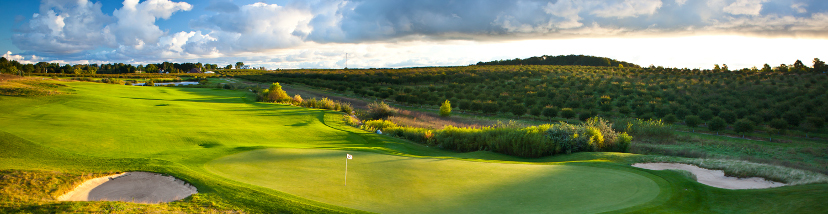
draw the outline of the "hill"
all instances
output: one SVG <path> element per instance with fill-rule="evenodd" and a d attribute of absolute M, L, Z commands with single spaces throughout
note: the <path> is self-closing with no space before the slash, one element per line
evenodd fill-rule
<path fill-rule="evenodd" d="M 542 56 L 531 57 L 523 59 L 517 58 L 513 59 L 499 60 L 487 62 L 479 62 L 475 65 L 571 65 L 594 66 L 619 67 L 619 65 L 628 68 L 640 68 L 640 66 L 635 64 L 604 57 L 591 56 L 585 55 L 567 55 L 551 56 L 546 55 Z"/>

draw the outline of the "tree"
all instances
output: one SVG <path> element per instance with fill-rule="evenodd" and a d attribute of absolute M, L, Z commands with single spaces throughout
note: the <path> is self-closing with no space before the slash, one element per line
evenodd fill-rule
<path fill-rule="evenodd" d="M 782 115 L 782 116 L 785 120 L 791 127 L 795 127 L 799 125 L 801 123 L 802 117 L 797 113 L 793 111 L 790 111 Z"/>
<path fill-rule="evenodd" d="M 826 72 L 827 69 L 828 71 L 828 67 L 826 67 L 825 62 L 822 61 L 818 58 L 814 58 L 813 63 L 813 71 L 816 72 Z"/>
<path fill-rule="evenodd" d="M 769 64 L 766 63 L 766 65 L 765 63 L 761 71 L 764 72 L 771 72 L 772 70 L 772 69 Z"/>
<path fill-rule="evenodd" d="M 753 131 L 754 127 L 754 125 L 753 121 L 746 119 L 741 119 L 737 121 L 736 121 L 734 125 L 733 124 L 734 131 L 736 131 L 738 133 L 742 133 L 744 139 L 744 133 L 748 133 Z"/>
<path fill-rule="evenodd" d="M 150 64 L 146 66 L 145 69 L 148 73 L 157 73 L 158 71 L 158 69 L 156 65 L 154 64 Z"/>
<path fill-rule="evenodd" d="M 265 96 L 267 97 L 267 101 L 278 102 L 286 102 L 290 100 L 290 98 L 287 94 L 282 88 L 280 84 L 277 82 L 272 84 L 268 90 L 268 94 Z"/>
<path fill-rule="evenodd" d="M 700 124 L 703 122 L 702 119 L 695 115 L 689 115 L 685 117 L 685 124 L 689 127 L 693 128 L 692 132 L 693 131 L 694 133 L 694 128 L 695 128 Z"/>
<path fill-rule="evenodd" d="M 444 100 L 446 101 L 441 105 L 440 109 L 440 113 L 439 113 L 441 117 L 449 117 L 451 113 L 451 106 L 449 101 L 448 100 Z"/>
<path fill-rule="evenodd" d="M 527 109 L 524 105 L 520 104 L 514 104 L 511 109 L 510 107 L 510 112 L 514 114 L 514 115 L 518 117 L 522 116 L 527 113 Z"/>
<path fill-rule="evenodd" d="M 713 71 L 716 72 L 722 71 L 721 70 L 721 69 L 719 65 L 718 64 L 714 64 L 714 68 Z"/>
<path fill-rule="evenodd" d="M 560 113 L 562 118 L 571 118 L 575 117 L 576 113 L 570 108 L 563 108 Z"/>
<path fill-rule="evenodd" d="M 717 132 L 717 136 L 719 131 L 724 130 L 727 124 L 725 120 L 719 117 L 715 117 L 709 122 L 708 127 L 709 131 L 713 131 Z"/>
<path fill-rule="evenodd" d="M 771 127 L 781 131 L 781 130 L 785 130 L 788 126 L 788 124 L 786 120 L 779 118 L 778 118 L 771 120 L 769 124 Z"/>
<path fill-rule="evenodd" d="M 244 65 L 244 63 L 242 62 L 238 62 L 235 64 L 236 68 L 237 69 L 241 69 Z"/>
<path fill-rule="evenodd" d="M 704 109 L 699 113 L 699 117 L 703 120 L 707 121 L 713 118 L 713 114 L 712 110 L 708 109 Z"/>
<path fill-rule="evenodd" d="M 232 69 L 232 65 L 228 65 L 224 67 L 226 68 L 224 69 Z"/>
<path fill-rule="evenodd" d="M 556 117 L 558 113 L 558 109 L 554 107 L 550 106 L 545 106 L 542 112 L 542 114 L 543 116 L 551 118 Z"/>
<path fill-rule="evenodd" d="M 534 107 L 529 110 L 529 113 L 530 115 L 538 117 L 541 116 L 542 112 L 542 108 L 538 106 Z"/>
<path fill-rule="evenodd" d="M 801 60 L 795 60 L 797 61 L 793 64 L 793 68 L 795 72 L 802 72 L 807 71 L 807 68 Z"/>
<path fill-rule="evenodd" d="M 661 120 L 665 123 L 671 125 L 677 122 L 678 120 L 677 116 L 674 114 L 668 114 Z"/>
<path fill-rule="evenodd" d="M 735 122 L 737 118 L 737 116 L 734 112 L 730 111 L 721 111 L 718 116 L 725 120 L 728 124 L 731 124 Z"/>

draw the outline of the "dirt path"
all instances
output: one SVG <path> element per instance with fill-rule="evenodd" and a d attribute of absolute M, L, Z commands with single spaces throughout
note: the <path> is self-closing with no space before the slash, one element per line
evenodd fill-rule
<path fill-rule="evenodd" d="M 129 172 L 125 173 L 91 179 L 86 181 L 68 193 L 58 197 L 58 201 L 118 201 L 142 203 L 155 203 L 176 201 L 187 197 L 198 192 L 196 188 L 176 178 L 159 174 L 146 172 Z"/>
<path fill-rule="evenodd" d="M 701 168 L 693 165 L 673 163 L 637 163 L 631 166 L 645 169 L 656 170 L 665 170 L 667 169 L 682 170 L 690 172 L 696 176 L 698 182 L 704 184 L 715 187 L 729 189 L 760 189 L 784 186 L 787 184 L 772 181 L 768 181 L 763 178 L 756 177 L 746 178 L 738 178 L 725 176 L 724 172 L 720 170 L 713 170 Z"/>

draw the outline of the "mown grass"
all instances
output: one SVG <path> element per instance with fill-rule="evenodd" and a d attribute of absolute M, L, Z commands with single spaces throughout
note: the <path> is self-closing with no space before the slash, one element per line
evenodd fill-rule
<path fill-rule="evenodd" d="M 308 148 L 359 151 L 365 152 L 414 158 L 412 164 L 424 158 L 437 162 L 447 160 L 478 163 L 483 168 L 488 164 L 553 164 L 613 170 L 646 177 L 657 184 L 660 191 L 656 200 L 624 209 L 617 212 L 663 212 L 680 213 L 748 210 L 781 213 L 792 211 L 810 213 L 824 211 L 828 188 L 825 184 L 810 184 L 762 190 L 735 191 L 718 189 L 701 185 L 675 172 L 652 171 L 628 167 L 629 162 L 637 160 L 639 155 L 620 153 L 582 153 L 534 159 L 514 157 L 490 152 L 457 153 L 365 132 L 344 124 L 341 113 L 276 104 L 255 103 L 251 92 L 218 89 L 171 87 L 136 87 L 84 82 L 63 82 L 72 93 L 55 96 L 35 97 L 3 96 L 0 105 L 0 170 L 11 173 L 40 173 L 49 178 L 42 181 L 32 176 L 21 176 L 16 183 L 4 183 L 3 187 L 22 186 L 16 194 L 27 194 L 29 199 L 3 201 L 2 212 L 198 212 L 299 213 L 353 213 L 362 211 L 316 201 L 261 185 L 246 183 L 254 180 L 228 178 L 217 175 L 205 167 L 218 158 L 269 148 L 304 149 Z M 47 199 L 63 189 L 52 188 L 80 180 L 78 174 L 147 171 L 172 175 L 197 186 L 199 193 L 182 201 L 159 205 L 136 205 L 120 202 L 58 202 Z M 462 168 L 444 173 L 463 174 Z M 480 194 L 498 194 L 498 191 L 484 191 Z M 563 194 L 574 194 L 579 192 L 559 191 Z M 43 190 L 33 184 L 45 184 Z M 406 176 L 402 173 L 388 176 Z M 511 178 L 517 182 L 523 178 Z"/>

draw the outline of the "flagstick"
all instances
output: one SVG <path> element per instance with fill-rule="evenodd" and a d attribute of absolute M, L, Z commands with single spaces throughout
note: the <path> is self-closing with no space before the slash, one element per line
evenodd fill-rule
<path fill-rule="evenodd" d="M 345 186 L 347 186 L 347 160 L 348 160 L 346 157 L 346 163 L 345 178 Z"/>

